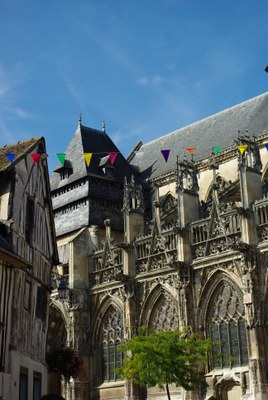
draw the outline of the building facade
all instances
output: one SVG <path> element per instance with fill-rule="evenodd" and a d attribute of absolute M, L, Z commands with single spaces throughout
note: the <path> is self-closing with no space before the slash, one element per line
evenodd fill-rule
<path fill-rule="evenodd" d="M 46 155 L 45 142 L 43 138 L 39 138 L 18 142 L 16 145 L 0 147 L 0 400 L 39 400 L 47 391 L 46 345 L 51 274 L 52 266 L 58 263 L 56 242 L 51 200 L 48 170 L 46 158 L 40 157 Z"/>
<path fill-rule="evenodd" d="M 187 325 L 200 336 L 220 343 L 220 358 L 215 347 L 204 366 L 208 387 L 203 393 L 197 390 L 187 393 L 180 388 L 172 387 L 172 397 L 179 399 L 234 399 L 264 399 L 268 398 L 267 318 L 268 194 L 267 179 L 268 152 L 265 145 L 268 141 L 268 93 L 252 99 L 148 143 L 139 143 L 126 161 L 120 153 L 113 166 L 107 156 L 96 156 L 117 150 L 106 133 L 84 127 L 81 122 L 66 152 L 66 165 L 58 168 L 51 180 L 53 205 L 59 253 L 61 264 L 54 270 L 48 346 L 53 347 L 67 344 L 75 348 L 84 359 L 84 373 L 69 384 L 66 395 L 68 399 L 161 399 L 167 394 L 157 388 L 142 390 L 118 379 L 113 369 L 122 363 L 122 354 L 119 350 L 122 341 L 135 335 L 139 326 L 146 325 L 155 330 L 182 328 Z M 68 299 L 60 302 L 57 289 L 62 278 L 69 284 L 70 294 Z M 92 152 L 94 163 L 87 167 L 83 159 L 83 153 Z M 61 343 L 53 342 L 56 326 L 60 331 Z M 194 158 L 183 154 L 186 148 L 193 152 L 193 146 L 197 149 Z M 170 157 L 166 163 L 160 151 L 170 149 Z"/>

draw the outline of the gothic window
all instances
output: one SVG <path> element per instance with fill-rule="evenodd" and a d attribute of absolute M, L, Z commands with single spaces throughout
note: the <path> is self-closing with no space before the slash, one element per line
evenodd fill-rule
<path fill-rule="evenodd" d="M 223 178 L 219 175 L 216 178 L 216 184 L 218 185 L 218 189 L 220 193 L 221 192 L 228 186 L 228 182 Z M 212 191 L 213 193 L 212 184 L 207 195 L 207 199 L 206 201 L 208 202 L 212 200 Z"/>
<path fill-rule="evenodd" d="M 123 338 L 123 318 L 121 312 L 113 307 L 111 307 L 106 314 L 103 322 L 102 329 L 103 336 L 102 337 L 102 355 L 103 369 L 102 367 L 103 375 L 103 381 L 115 381 L 120 378 L 115 374 L 114 369 L 122 366 L 123 354 L 120 350 L 121 343 Z"/>
<path fill-rule="evenodd" d="M 219 286 L 210 302 L 208 309 L 209 310 L 207 324 L 208 334 L 213 342 L 218 343 L 213 347 L 211 359 L 212 368 L 229 368 L 248 364 L 248 357 L 246 331 L 244 316 L 244 308 L 241 296 L 235 288 L 231 284 L 224 282 Z"/>
<path fill-rule="evenodd" d="M 178 313 L 176 304 L 172 298 L 167 293 L 163 293 L 160 297 L 155 306 L 152 312 L 149 323 L 149 328 L 157 332 L 165 330 L 178 329 Z"/>

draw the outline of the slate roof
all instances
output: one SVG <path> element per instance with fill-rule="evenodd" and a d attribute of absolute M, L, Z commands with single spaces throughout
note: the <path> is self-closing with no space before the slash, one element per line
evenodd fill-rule
<path fill-rule="evenodd" d="M 180 129 L 174 131 L 164 136 L 142 145 L 130 160 L 131 164 L 138 167 L 143 179 L 150 178 L 155 178 L 169 172 L 174 170 L 176 166 L 176 155 L 183 157 L 186 148 L 191 147 L 196 147 L 195 160 L 198 160 L 207 156 L 211 156 L 213 146 L 220 146 L 222 150 L 234 144 L 234 140 L 237 139 L 239 130 L 244 135 L 246 130 L 250 136 L 254 135 L 258 136 L 268 132 L 268 92 L 220 112 Z M 167 164 L 160 151 L 160 150 L 171 149 Z"/>
<path fill-rule="evenodd" d="M 32 138 L 24 141 L 20 141 L 15 144 L 2 146 L 0 148 L 0 172 L 3 172 L 13 167 L 21 158 L 27 154 L 31 153 L 32 150 L 43 140 L 45 140 L 41 137 L 35 137 L 37 138 Z M 10 162 L 6 155 L 7 153 L 11 153 L 16 155 L 13 163 L 10 163 Z"/>
<path fill-rule="evenodd" d="M 61 180 L 60 174 L 56 172 L 51 176 L 51 189 L 54 190 L 89 175 L 107 179 L 103 171 L 101 166 L 99 166 L 101 160 L 110 152 L 119 152 L 114 163 L 114 180 L 123 182 L 125 175 L 130 176 L 132 174 L 136 175 L 134 168 L 130 165 L 110 138 L 106 132 L 87 127 L 79 124 L 77 129 L 65 152 L 67 162 L 71 163 L 73 168 L 73 172 L 68 179 Z M 87 167 L 84 158 L 84 153 L 94 153 L 91 160 L 89 167 Z M 60 163 L 55 170 L 56 171 L 62 169 Z"/>

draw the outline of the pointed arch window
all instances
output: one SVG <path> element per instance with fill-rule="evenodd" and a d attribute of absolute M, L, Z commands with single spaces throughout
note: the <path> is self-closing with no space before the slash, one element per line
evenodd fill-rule
<path fill-rule="evenodd" d="M 244 306 L 242 300 L 242 296 L 234 286 L 227 282 L 224 282 L 220 284 L 210 302 L 208 309 L 209 311 L 207 321 L 207 326 L 208 334 L 213 342 L 219 343 L 219 346 L 215 345 L 212 351 L 211 360 L 211 368 L 231 368 L 236 366 L 240 366 L 248 364 L 248 356 L 246 330 L 244 315 Z"/>
<path fill-rule="evenodd" d="M 115 381 L 120 378 L 116 375 L 114 370 L 122 365 L 123 358 L 123 354 L 120 350 L 121 345 L 123 337 L 123 319 L 122 314 L 117 308 L 111 307 L 107 312 L 104 318 L 102 329 L 102 361 L 103 381 Z"/>
<path fill-rule="evenodd" d="M 165 330 L 178 329 L 178 312 L 176 304 L 172 297 L 166 293 L 163 293 L 158 300 L 155 305 L 150 318 L 149 324 L 149 328 L 157 332 Z"/>
<path fill-rule="evenodd" d="M 219 174 L 216 178 L 216 184 L 218 185 L 218 189 L 220 193 L 221 192 L 229 185 L 227 181 L 222 177 Z M 213 188 L 212 189 L 213 184 L 212 183 L 209 189 L 206 197 L 206 201 L 209 202 L 213 199 L 212 198 Z"/>

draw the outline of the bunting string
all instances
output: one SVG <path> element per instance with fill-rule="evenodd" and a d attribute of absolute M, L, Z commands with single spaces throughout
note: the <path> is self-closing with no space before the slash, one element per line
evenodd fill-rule
<path fill-rule="evenodd" d="M 120 152 L 88 152 L 83 154 L 84 160 L 88 168 L 89 167 L 92 159 L 93 155 L 99 155 L 104 154 L 109 156 L 109 161 L 113 166 L 119 153 Z M 48 154 L 44 153 L 32 153 L 30 155 L 32 159 L 35 166 L 37 166 L 40 159 L 43 159 L 49 156 Z M 61 165 L 64 167 L 66 159 L 66 153 L 58 153 L 49 155 L 56 155 Z M 171 149 L 162 149 L 160 151 L 166 163 L 168 162 L 171 153 Z M 5 155 L 11 164 L 16 160 L 16 153 L 6 153 Z M 248 148 L 248 145 L 237 145 L 237 148 L 242 156 Z M 221 146 L 215 146 L 211 148 L 213 149 L 214 154 L 218 155 L 221 150 Z M 193 155 L 196 151 L 196 147 L 189 147 L 184 150 Z M 268 142 L 265 147 L 268 152 Z M 140 152 L 136 152 L 137 154 Z"/>

